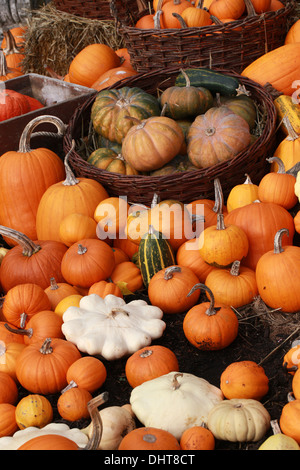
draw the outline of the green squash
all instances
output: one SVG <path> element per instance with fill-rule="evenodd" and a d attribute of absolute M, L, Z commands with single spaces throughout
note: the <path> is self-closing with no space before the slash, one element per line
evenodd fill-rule
<path fill-rule="evenodd" d="M 89 155 L 87 162 L 99 169 L 105 170 L 109 172 L 117 173 L 125 175 L 136 175 L 140 173 L 133 168 L 130 164 L 126 162 L 121 154 L 117 154 L 113 149 L 109 148 L 98 148 Z"/>

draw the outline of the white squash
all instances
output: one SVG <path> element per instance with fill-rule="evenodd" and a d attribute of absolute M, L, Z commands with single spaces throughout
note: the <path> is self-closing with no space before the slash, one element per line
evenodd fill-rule
<path fill-rule="evenodd" d="M 54 434 L 61 435 L 76 442 L 80 448 L 84 448 L 88 442 L 88 436 L 78 428 L 70 428 L 67 424 L 61 423 L 50 423 L 42 428 L 32 427 L 28 427 L 22 430 L 19 430 L 14 433 L 13 436 L 6 436 L 0 438 L 0 450 L 17 450 L 21 445 L 30 440 L 41 435 Z"/>
<path fill-rule="evenodd" d="M 125 406 L 111 406 L 100 410 L 99 412 L 101 419 L 103 428 L 102 435 L 98 450 L 117 450 L 120 443 L 124 436 L 137 427 L 136 425 L 133 413 L 129 411 L 128 406 L 124 405 Z M 92 421 L 87 427 L 82 430 L 84 432 L 91 438 L 93 429 Z"/>
<path fill-rule="evenodd" d="M 216 439 L 234 442 L 255 442 L 263 438 L 270 427 L 271 419 L 268 412 L 261 402 L 253 399 L 230 399 L 218 404 L 209 412 L 207 424 L 209 429 L 214 435 Z"/>
<path fill-rule="evenodd" d="M 104 299 L 94 293 L 83 297 L 80 301 L 79 307 L 69 307 L 63 315 L 63 320 L 62 331 L 67 340 L 75 344 L 80 351 L 92 355 L 101 355 L 107 360 L 114 360 L 133 353 L 144 346 L 151 344 L 152 340 L 161 337 L 165 329 L 166 325 L 161 319 L 163 315 L 162 310 L 156 306 L 148 305 L 144 300 L 135 300 L 126 304 L 125 300 L 119 297 L 109 294 Z"/>
<path fill-rule="evenodd" d="M 204 379 L 188 373 L 171 372 L 143 383 L 132 390 L 130 398 L 130 402 L 133 411 L 138 420 L 146 427 L 154 427 L 168 431 L 172 434 L 179 440 L 183 432 L 188 428 L 192 426 L 202 425 L 206 423 L 209 411 L 218 403 L 224 400 L 221 390 Z"/>

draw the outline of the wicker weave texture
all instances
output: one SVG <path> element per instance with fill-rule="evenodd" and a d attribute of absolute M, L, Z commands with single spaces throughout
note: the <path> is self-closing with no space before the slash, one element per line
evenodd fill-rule
<path fill-rule="evenodd" d="M 127 48 L 130 54 L 133 67 L 139 72 L 145 72 L 166 67 L 173 66 L 178 63 L 186 65 L 204 67 L 225 68 L 233 70 L 239 73 L 254 60 L 261 55 L 282 45 L 289 26 L 289 22 L 295 9 L 296 4 L 295 0 L 287 0 L 283 9 L 273 12 L 268 12 L 260 15 L 250 16 L 230 23 L 200 27 L 173 29 L 164 29 L 160 30 L 154 29 L 143 30 L 135 27 L 136 21 L 144 14 L 150 13 L 146 10 L 142 11 L 124 9 L 123 0 L 111 0 L 111 12 L 116 21 L 119 32 L 123 37 Z"/>
<path fill-rule="evenodd" d="M 80 0 L 53 0 L 54 5 L 56 6 L 57 10 L 61 11 L 85 18 L 94 19 L 108 20 L 112 20 L 113 18 L 110 7 L 110 0 L 86 0 L 88 1 Z M 121 0 L 119 7 L 119 14 L 123 17 L 128 17 L 130 9 L 136 16 L 138 13 L 138 7 L 135 1 L 133 3 L 129 0 Z"/>
<path fill-rule="evenodd" d="M 69 162 L 76 175 L 91 178 L 103 184 L 111 196 L 127 196 L 128 201 L 150 204 L 154 194 L 158 194 L 160 199 L 175 199 L 187 203 L 199 198 L 214 198 L 214 187 L 213 182 L 214 178 L 220 178 L 224 195 L 227 196 L 234 185 L 243 183 L 247 172 L 254 183 L 258 183 L 269 167 L 266 158 L 271 156 L 275 145 L 276 113 L 272 97 L 264 88 L 248 79 L 232 72 L 226 74 L 236 76 L 251 94 L 264 115 L 264 121 L 260 135 L 250 147 L 237 155 L 231 160 L 207 168 L 194 171 L 187 171 L 166 176 L 147 176 L 143 175 L 131 176 L 125 176 L 98 169 L 89 163 L 76 151 L 83 134 L 87 135 L 90 118 L 91 108 L 96 95 L 94 95 L 76 110 L 70 121 L 64 140 L 64 153 L 70 152 L 73 138 L 77 144 L 75 150 L 70 153 Z M 157 89 L 162 90 L 173 84 L 180 69 L 176 68 L 167 70 L 153 71 L 135 76 L 117 84 L 116 88 L 123 86 L 137 86 L 157 96 Z"/>

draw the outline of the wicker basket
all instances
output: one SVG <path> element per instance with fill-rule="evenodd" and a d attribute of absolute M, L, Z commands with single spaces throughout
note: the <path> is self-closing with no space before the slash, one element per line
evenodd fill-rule
<path fill-rule="evenodd" d="M 250 175 L 253 182 L 257 183 L 268 170 L 269 166 L 266 161 L 267 157 L 271 156 L 275 145 L 276 112 L 271 95 L 264 88 L 250 80 L 232 72 L 227 75 L 236 76 L 249 92 L 257 104 L 261 114 L 261 126 L 260 135 L 251 146 L 230 160 L 208 168 L 178 173 L 166 176 L 149 176 L 145 175 L 127 176 L 98 169 L 86 161 L 78 150 L 82 145 L 82 138 L 87 136 L 89 131 L 91 107 L 95 99 L 95 95 L 88 99 L 75 112 L 70 120 L 64 139 L 64 153 L 71 151 L 73 138 L 76 144 L 75 149 L 70 152 L 69 162 L 77 176 L 88 177 L 98 181 L 105 186 L 111 196 L 127 196 L 128 201 L 149 204 L 155 192 L 162 199 L 180 199 L 184 204 L 200 197 L 214 198 L 214 178 L 220 178 L 225 197 L 227 196 L 233 185 L 244 182 L 246 173 Z M 137 86 L 152 94 L 157 96 L 157 89 L 163 90 L 174 83 L 179 70 L 177 67 L 169 70 L 154 71 L 143 74 L 139 74 L 115 85 L 114 89 L 123 86 Z"/>
<path fill-rule="evenodd" d="M 296 4 L 294 0 L 283 0 L 285 7 L 279 11 L 265 13 L 260 15 L 248 16 L 230 23 L 200 27 L 173 29 L 151 29 L 145 30 L 134 27 L 136 22 L 143 14 L 149 14 L 149 10 L 146 9 L 142 12 L 123 9 L 123 0 L 111 0 L 111 12 L 116 21 L 119 33 L 123 38 L 131 57 L 131 63 L 138 72 L 144 72 L 162 68 L 172 67 L 177 63 L 202 67 L 225 68 L 239 73 L 254 60 L 264 53 L 283 45 L 284 41 Z"/>
<path fill-rule="evenodd" d="M 86 0 L 88 1 L 80 0 L 52 0 L 57 10 L 85 18 L 94 19 L 109 20 L 113 20 L 114 18 L 111 13 L 110 4 L 110 0 Z M 137 15 L 139 10 L 136 1 L 132 2 L 128 0 L 121 0 L 119 7 L 119 15 L 123 16 L 128 14 L 129 8 L 133 15 Z"/>

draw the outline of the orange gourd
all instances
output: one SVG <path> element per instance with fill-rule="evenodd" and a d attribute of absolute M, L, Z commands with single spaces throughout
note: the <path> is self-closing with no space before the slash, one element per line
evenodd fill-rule
<path fill-rule="evenodd" d="M 112 247 L 112 249 L 114 256 L 115 260 L 115 264 L 126 261 L 130 261 L 130 259 L 128 255 L 125 251 L 120 248 L 116 247 Z"/>
<path fill-rule="evenodd" d="M 95 81 L 90 87 L 95 90 L 98 91 L 116 84 L 119 81 L 137 75 L 137 72 L 132 69 L 122 65 L 121 66 L 115 67 L 108 70 L 99 76 Z"/>
<path fill-rule="evenodd" d="M 11 436 L 19 429 L 18 426 L 16 422 L 15 413 L 16 409 L 15 405 L 10 404 L 6 403 L 0 403 L 0 412 L 1 416 L 0 429 L 0 437 Z"/>
<path fill-rule="evenodd" d="M 215 268 L 204 261 L 199 251 L 199 243 L 198 239 L 191 239 L 183 243 L 179 248 L 176 254 L 176 261 L 179 266 L 185 266 L 191 269 L 195 273 L 198 278 L 200 282 L 205 283 L 206 278 L 209 273 Z"/>
<path fill-rule="evenodd" d="M 295 43 L 300 42 L 300 19 L 298 19 L 290 28 L 287 33 L 285 39 L 285 44 Z"/>
<path fill-rule="evenodd" d="M 162 12 L 163 12 L 160 18 L 161 24 L 161 29 L 170 29 L 168 28 L 180 29 L 181 27 L 179 20 L 173 16 L 173 12 L 181 15 L 183 11 L 191 5 L 189 1 L 185 0 L 172 0 L 163 4 L 161 8 Z"/>
<path fill-rule="evenodd" d="M 41 428 L 52 422 L 53 416 L 53 410 L 52 406 L 50 402 L 45 396 L 37 394 L 29 394 L 24 397 L 20 400 L 16 406 L 16 420 L 19 428 L 22 429 L 32 426 L 39 428 Z"/>
<path fill-rule="evenodd" d="M 226 18 L 239 19 L 245 11 L 245 4 L 244 0 L 214 0 L 209 7 L 209 11 L 211 15 L 215 16 L 220 19 Z"/>
<path fill-rule="evenodd" d="M 196 450 L 215 450 L 215 439 L 213 433 L 203 425 L 204 426 L 193 426 L 185 430 L 181 436 L 180 441 L 180 446 L 181 450 L 195 451 Z"/>
<path fill-rule="evenodd" d="M 57 283 L 54 277 L 53 276 L 50 280 L 50 284 L 45 290 L 46 295 L 47 295 L 51 305 L 51 310 L 55 311 L 55 309 L 58 304 L 62 299 L 71 295 L 77 295 L 78 293 L 77 289 L 73 286 L 65 282 L 63 282 Z"/>
<path fill-rule="evenodd" d="M 87 390 L 91 393 L 95 392 L 99 388 L 103 385 L 107 377 L 107 371 L 105 366 L 101 360 L 95 357 L 91 356 L 84 356 L 72 363 L 68 369 L 66 376 L 68 384 L 73 383 L 79 387 Z"/>
<path fill-rule="evenodd" d="M 6 372 L 0 371 L 0 403 L 6 403 L 10 404 L 15 405 L 18 399 L 18 388 L 14 379 Z"/>
<path fill-rule="evenodd" d="M 292 344 L 292 347 L 288 350 L 284 356 L 283 361 L 283 367 L 290 375 L 294 375 L 298 368 L 300 363 L 300 345 L 299 343 L 295 341 L 296 342 Z"/>
<path fill-rule="evenodd" d="M 173 371 L 179 371 L 179 367 L 177 357 L 173 351 L 166 347 L 158 345 L 154 345 L 146 347 L 140 349 L 131 355 L 126 361 L 125 370 L 126 377 L 132 388 L 136 387 L 144 382 L 155 378 Z"/>
<path fill-rule="evenodd" d="M 116 265 L 111 273 L 110 277 L 113 283 L 117 284 L 120 288 L 122 292 L 133 293 L 143 288 L 144 284 L 143 283 L 143 279 L 139 267 L 131 261 L 126 261 Z"/>
<path fill-rule="evenodd" d="M 200 283 L 192 288 L 192 294 L 196 289 L 200 288 L 209 293 L 210 302 L 206 302 L 196 305 L 189 310 L 185 316 L 183 322 L 183 330 L 185 335 L 189 342 L 199 350 L 210 351 L 223 349 L 230 345 L 236 338 L 238 333 L 238 320 L 236 315 L 232 309 L 227 305 L 214 302 L 214 297 L 212 291 L 205 285 Z"/>
<path fill-rule="evenodd" d="M 151 427 L 141 427 L 135 429 L 131 431 L 124 437 L 119 445 L 118 450 L 141 450 L 145 451 L 158 450 L 180 450 L 179 444 L 176 438 L 169 432 L 165 430 Z"/>
<path fill-rule="evenodd" d="M 220 388 L 226 398 L 231 399 L 235 398 L 242 399 L 249 399 L 260 400 L 269 392 L 269 380 L 262 366 L 253 361 L 246 360 L 244 361 L 240 361 L 234 362 L 227 366 L 220 376 Z"/>
<path fill-rule="evenodd" d="M 19 355 L 26 346 L 24 342 L 23 343 L 14 341 L 5 343 L 1 340 L 0 345 L 0 371 L 4 372 L 11 376 L 14 381 L 17 381 L 16 372 L 16 365 L 17 359 Z"/>
<path fill-rule="evenodd" d="M 107 280 L 103 280 L 101 281 L 95 282 L 95 283 L 91 285 L 88 291 L 88 295 L 91 294 L 96 294 L 103 298 L 107 295 L 111 294 L 119 297 L 123 298 L 123 295 L 121 290 L 120 287 L 113 282 L 105 281 Z M 130 260 L 126 260 L 124 261 L 128 261 Z"/>
<path fill-rule="evenodd" d="M 89 417 L 89 413 L 87 405 L 92 398 L 91 393 L 87 390 L 83 388 L 70 386 L 72 387 L 64 389 L 58 399 L 57 404 L 57 408 L 58 412 L 62 418 L 72 422 L 83 418 L 87 419 Z"/>
<path fill-rule="evenodd" d="M 263 13 L 270 10 L 271 0 L 251 0 L 251 2 L 253 5 L 256 13 L 259 14 Z"/>
<path fill-rule="evenodd" d="M 68 74 L 70 82 L 89 87 L 97 80 L 99 76 L 108 70 L 120 66 L 121 61 L 120 58 L 112 48 L 106 44 L 97 43 L 91 44 L 82 49 L 73 59 L 69 67 Z"/>
<path fill-rule="evenodd" d="M 197 6 L 191 6 L 187 8 L 181 13 L 181 17 L 182 17 L 187 27 L 196 27 L 207 26 L 212 24 L 212 21 L 210 17 L 210 13 L 206 10 L 201 8 L 200 4 Z"/>
<path fill-rule="evenodd" d="M 246 179 L 244 183 L 235 185 L 230 191 L 227 200 L 227 211 L 229 212 L 237 208 L 251 203 L 258 199 L 258 185 L 252 183 L 250 176 L 246 174 Z"/>
<path fill-rule="evenodd" d="M 126 225 L 129 208 L 130 207 L 126 199 L 119 197 L 109 197 L 104 199 L 99 203 L 95 209 L 94 214 L 94 219 L 97 224 L 97 234 L 98 238 L 103 239 L 110 238 L 115 239 L 119 234 L 123 232 Z"/>
<path fill-rule="evenodd" d="M 300 399 L 296 399 L 289 402 L 283 406 L 280 417 L 279 422 L 280 428 L 282 433 L 295 439 L 298 444 L 300 444 Z"/>
<path fill-rule="evenodd" d="M 299 367 L 295 372 L 292 379 L 292 388 L 293 394 L 296 400 L 300 398 L 300 376 Z"/>
<path fill-rule="evenodd" d="M 187 296 L 195 284 L 199 282 L 199 281 L 196 275 L 190 268 L 183 266 L 171 266 L 158 271 L 151 279 L 148 286 L 148 294 L 151 304 L 161 308 L 165 314 L 171 314 L 182 313 L 192 307 L 198 300 L 200 295 L 200 291 L 195 291 L 191 296 Z"/>
<path fill-rule="evenodd" d="M 61 241 L 68 247 L 82 239 L 87 238 L 97 238 L 97 224 L 95 220 L 91 217 L 89 215 L 76 213 L 71 213 L 63 218 L 60 223 L 59 228 L 59 236 Z"/>
<path fill-rule="evenodd" d="M 128 239 L 124 233 L 120 234 L 117 238 L 113 240 L 113 247 L 122 249 L 128 256 L 131 260 L 134 254 L 138 252 L 139 245 Z"/>

